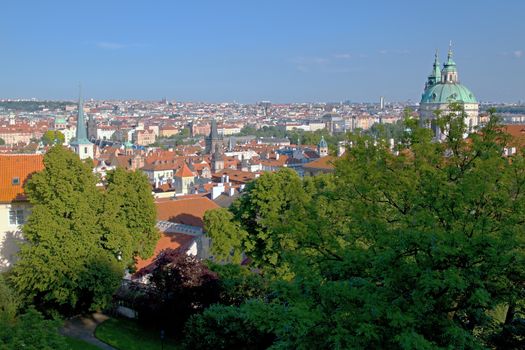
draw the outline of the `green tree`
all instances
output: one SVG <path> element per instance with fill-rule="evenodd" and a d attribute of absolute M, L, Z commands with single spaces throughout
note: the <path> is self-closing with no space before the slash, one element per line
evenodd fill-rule
<path fill-rule="evenodd" d="M 255 266 L 268 266 L 267 273 L 272 266 L 272 273 L 283 276 L 290 273 L 286 263 L 281 256 L 296 246 L 296 242 L 289 230 L 289 223 L 299 219 L 285 215 L 293 209 L 299 210 L 308 197 L 303 188 L 301 180 L 295 171 L 287 168 L 283 168 L 274 174 L 267 173 L 247 185 L 245 194 L 231 206 L 232 215 L 220 209 L 209 212 L 205 217 L 205 226 L 212 241 L 212 249 L 219 259 L 224 259 L 231 255 L 237 262 L 243 252 L 252 258 Z"/>
<path fill-rule="evenodd" d="M 103 236 L 104 248 L 113 252 L 120 259 L 132 266 L 134 257 L 139 256 L 144 259 L 152 255 L 159 236 L 158 231 L 155 227 L 156 221 L 156 211 L 150 185 L 146 175 L 139 171 L 127 171 L 121 168 L 108 172 L 106 177 L 107 185 L 101 223 L 105 231 Z"/>
<path fill-rule="evenodd" d="M 146 201 L 139 206 L 147 211 L 149 199 L 143 196 L 142 180 L 136 175 L 123 175 L 119 172 L 110 175 L 109 192 L 105 193 L 97 188 L 97 180 L 89 163 L 80 161 L 77 155 L 60 146 L 55 146 L 48 151 L 44 158 L 45 169 L 33 175 L 24 188 L 33 209 L 23 229 L 26 242 L 22 244 L 18 260 L 13 269 L 11 279 L 16 290 L 28 303 L 33 303 L 40 309 L 50 313 L 57 311 L 65 314 L 102 308 L 108 304 L 123 275 L 125 268 L 137 253 L 146 256 L 152 244 L 149 240 L 157 240 L 149 220 L 151 212 L 137 214 L 132 207 L 141 199 Z M 127 189 L 121 196 L 130 198 L 129 204 L 116 199 L 115 191 Z M 138 187 L 131 189 L 123 186 L 121 177 L 125 177 Z"/>
<path fill-rule="evenodd" d="M 23 349 L 34 350 L 62 350 L 69 349 L 64 337 L 59 334 L 59 329 L 62 324 L 61 320 L 48 320 L 44 319 L 43 315 L 33 308 L 29 308 L 28 311 L 20 315 L 12 322 L 3 324 L 0 320 L 0 349 L 13 350 Z"/>
<path fill-rule="evenodd" d="M 263 273 L 269 271 L 275 278 L 265 299 L 256 300 L 233 309 L 249 327 L 275 335 L 274 347 L 281 348 L 381 348 L 397 349 L 480 348 L 495 345 L 494 336 L 506 331 L 513 332 L 513 327 L 523 314 L 521 307 L 524 295 L 524 263 L 525 161 L 522 152 L 510 159 L 501 156 L 509 138 L 501 130 L 494 115 L 481 131 L 465 139 L 464 113 L 459 106 L 451 105 L 452 113 L 439 116 L 437 123 L 445 136 L 443 143 L 434 142 L 432 132 L 418 126 L 418 122 L 407 117 L 400 143 L 393 152 L 386 141 L 365 135 L 352 135 L 352 146 L 337 164 L 335 176 L 295 183 L 292 175 L 271 174 L 254 181 L 240 201 L 232 208 L 234 218 L 248 234 L 241 241 L 243 250 Z M 496 317 L 498 307 L 506 311 L 504 319 Z M 239 247 L 238 243 L 220 248 L 225 251 Z"/>
<path fill-rule="evenodd" d="M 5 145 L 5 140 L 1 138 L 0 139 L 0 145 Z"/>
<path fill-rule="evenodd" d="M 12 322 L 15 318 L 19 304 L 17 299 L 13 291 L 10 287 L 2 274 L 0 274 L 0 324 L 4 325 Z"/>
<path fill-rule="evenodd" d="M 41 139 L 42 143 L 47 146 L 50 145 L 61 145 L 63 144 L 65 140 L 65 136 L 59 131 L 51 130 L 47 130 L 43 135 Z"/>

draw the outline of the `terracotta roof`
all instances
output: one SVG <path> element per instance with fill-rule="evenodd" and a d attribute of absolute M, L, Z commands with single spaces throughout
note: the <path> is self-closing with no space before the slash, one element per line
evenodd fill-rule
<path fill-rule="evenodd" d="M 4 155 L 0 155 L 0 202 L 11 202 L 17 200 L 25 200 L 23 189 L 23 186 L 28 178 L 34 173 L 44 169 L 43 159 L 43 155 L 13 155 L 8 154 Z"/>
<path fill-rule="evenodd" d="M 162 201 L 156 201 L 157 216 L 157 220 L 162 220 L 194 226 L 200 227 L 204 226 L 203 218 L 206 211 L 212 209 L 219 208 L 219 206 L 208 198 L 198 196 L 200 197 L 194 197 Z"/>
<path fill-rule="evenodd" d="M 224 169 L 216 173 L 212 174 L 212 178 L 217 179 L 221 179 L 222 176 L 225 175 L 229 176 L 229 180 L 232 182 L 237 183 L 246 183 L 256 178 L 258 174 L 256 173 L 243 171 L 232 169 Z"/>
<path fill-rule="evenodd" d="M 525 146 L 525 125 L 521 124 L 508 124 L 510 125 L 505 125 L 501 128 L 512 137 L 511 145 L 514 146 L 521 147 Z"/>
<path fill-rule="evenodd" d="M 135 277 L 149 273 L 149 269 L 153 267 L 153 263 L 154 259 L 158 256 L 160 252 L 166 249 L 174 249 L 184 248 L 191 244 L 195 237 L 181 233 L 169 233 L 161 232 L 161 236 L 157 243 L 153 254 L 150 258 L 146 259 L 137 258 L 136 265 L 135 264 L 137 273 L 133 275 Z"/>
<path fill-rule="evenodd" d="M 182 165 L 179 169 L 178 169 L 174 176 L 179 177 L 194 177 L 195 175 L 189 168 L 185 161 Z"/>
<path fill-rule="evenodd" d="M 303 168 L 327 169 L 335 169 L 335 167 L 333 163 L 335 161 L 335 157 L 331 156 L 325 156 L 303 165 Z"/>
<path fill-rule="evenodd" d="M 171 159 L 173 160 L 157 160 L 152 163 L 149 163 L 142 167 L 142 170 L 147 171 L 159 171 L 174 170 L 178 168 L 179 166 L 180 160 L 176 159 Z"/>

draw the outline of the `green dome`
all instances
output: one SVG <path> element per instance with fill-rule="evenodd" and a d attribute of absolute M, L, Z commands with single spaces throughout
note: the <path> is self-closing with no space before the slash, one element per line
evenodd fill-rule
<path fill-rule="evenodd" d="M 431 86 L 424 92 L 422 96 L 421 103 L 425 103 L 446 104 L 453 102 L 466 103 L 477 103 L 476 99 L 471 91 L 463 85 L 458 83 L 438 83 L 438 84 Z"/>
<path fill-rule="evenodd" d="M 325 140 L 323 135 L 318 145 L 319 148 L 327 148 L 328 146 L 327 142 Z"/>

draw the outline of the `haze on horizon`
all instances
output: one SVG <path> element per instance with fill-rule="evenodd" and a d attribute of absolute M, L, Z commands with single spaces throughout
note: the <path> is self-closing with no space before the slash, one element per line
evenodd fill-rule
<path fill-rule="evenodd" d="M 525 100 L 525 23 L 522 19 L 525 2 L 517 0 L 495 1 L 480 0 L 425 2 L 413 0 L 400 3 L 391 1 L 355 2 L 338 0 L 316 1 L 303 0 L 251 2 L 246 1 L 142 2 L 96 0 L 87 2 L 21 0 L 3 3 L 4 18 L 0 23 L 0 98 L 76 99 L 78 82 L 82 82 L 85 98 L 158 100 L 165 97 L 170 100 L 219 102 L 228 101 L 251 103 L 262 100 L 277 102 L 338 101 L 375 101 L 382 95 L 389 101 L 419 101 L 425 80 L 431 69 L 434 52 L 438 48 L 441 63 L 445 59 L 449 41 L 453 40 L 454 58 L 458 66 L 459 80 L 471 89 L 479 101 L 517 102 Z"/>

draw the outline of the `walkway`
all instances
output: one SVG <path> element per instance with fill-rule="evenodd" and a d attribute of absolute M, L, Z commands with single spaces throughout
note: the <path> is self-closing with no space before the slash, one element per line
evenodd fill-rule
<path fill-rule="evenodd" d="M 108 319 L 109 317 L 101 313 L 96 313 L 86 316 L 78 316 L 68 320 L 66 320 L 64 326 L 61 331 L 62 334 L 70 337 L 79 339 L 83 340 L 100 348 L 106 350 L 114 350 L 116 349 L 103 342 L 97 339 L 94 335 L 95 330 L 98 325 Z"/>

